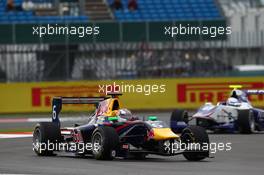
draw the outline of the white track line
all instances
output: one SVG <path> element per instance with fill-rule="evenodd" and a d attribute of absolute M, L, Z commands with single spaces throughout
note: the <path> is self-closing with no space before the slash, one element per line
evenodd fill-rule
<path fill-rule="evenodd" d="M 62 122 L 71 121 L 84 121 L 89 119 L 85 117 L 62 117 L 64 118 L 60 118 L 61 123 Z M 51 118 L 28 118 L 28 120 L 26 121 L 31 122 L 50 122 L 51 120 Z"/>
<path fill-rule="evenodd" d="M 14 119 L 8 118 L 6 119 L 0 119 L 0 123 L 26 123 L 30 122 L 28 123 L 43 122 L 51 122 L 51 118 L 20 118 Z M 85 121 L 89 119 L 86 117 L 64 117 L 59 119 L 61 120 L 59 121 L 63 122 L 67 122 L 67 121 L 71 122 L 78 121 Z"/>
<path fill-rule="evenodd" d="M 32 137 L 32 134 L 0 134 L 0 139 L 9 138 L 23 138 Z"/>

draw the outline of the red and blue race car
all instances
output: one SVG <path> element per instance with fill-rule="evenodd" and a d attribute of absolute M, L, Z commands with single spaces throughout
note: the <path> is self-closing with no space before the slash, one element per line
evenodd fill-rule
<path fill-rule="evenodd" d="M 100 160 L 110 160 L 116 157 L 128 158 L 133 157 L 141 159 L 150 154 L 154 154 L 166 156 L 172 156 L 182 154 L 187 160 L 194 161 L 198 161 L 209 157 L 209 150 L 202 147 L 209 145 L 209 139 L 207 133 L 202 127 L 196 126 L 189 126 L 184 129 L 180 135 L 175 134 L 164 122 L 159 120 L 156 116 L 150 116 L 145 119 L 140 119 L 132 114 L 128 109 L 122 108 L 117 94 L 111 94 L 111 96 L 86 98 L 87 97 L 57 97 L 53 98 L 52 109 L 53 113 L 51 122 L 41 122 L 36 125 L 33 136 L 33 148 L 36 154 L 40 156 L 49 156 L 62 151 L 80 156 L 91 155 Z M 94 104 L 96 109 L 92 115 L 88 118 L 88 123 L 81 125 L 76 125 L 73 127 L 60 127 L 59 115 L 62 109 L 63 104 Z M 197 145 L 195 148 L 185 146 L 192 143 Z"/>

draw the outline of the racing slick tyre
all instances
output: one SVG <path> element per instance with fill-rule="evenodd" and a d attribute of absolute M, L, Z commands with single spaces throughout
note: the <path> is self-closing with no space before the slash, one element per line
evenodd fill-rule
<path fill-rule="evenodd" d="M 185 110 L 180 110 L 176 109 L 178 110 L 174 110 L 171 115 L 170 121 L 170 125 L 173 131 L 173 132 L 178 133 L 182 131 L 184 129 L 182 128 L 178 128 L 176 127 L 175 129 L 175 125 L 177 125 L 177 122 L 183 122 L 187 124 L 188 124 L 188 112 Z"/>
<path fill-rule="evenodd" d="M 55 151 L 56 146 L 57 145 L 55 144 L 60 142 L 62 137 L 61 134 L 60 128 L 58 125 L 58 124 L 50 122 L 39 122 L 35 127 L 35 129 L 33 133 L 33 149 L 37 155 L 42 156 L 49 156 L 54 155 L 53 152 L 54 151 Z"/>
<path fill-rule="evenodd" d="M 252 111 L 248 110 L 238 110 L 238 118 L 237 122 L 239 130 L 240 133 L 243 134 L 250 134 L 254 132 L 255 130 L 255 121 L 254 116 Z"/>
<path fill-rule="evenodd" d="M 181 136 L 181 142 L 185 144 L 185 148 L 183 149 L 187 149 L 183 152 L 183 155 L 187 160 L 192 161 L 199 161 L 209 157 L 209 139 L 208 135 L 203 127 L 190 125 L 183 130 Z M 189 151 L 187 146 L 190 146 L 192 142 L 193 143 L 196 145 L 198 143 L 200 147 L 199 150 L 195 150 L 191 149 Z M 207 148 L 204 151 L 203 148 L 202 150 L 203 146 Z"/>
<path fill-rule="evenodd" d="M 114 128 L 107 126 L 102 126 L 95 129 L 92 135 L 92 152 L 96 160 L 112 160 L 115 156 L 116 152 L 115 150 L 119 144 L 119 137 L 117 133 Z"/>

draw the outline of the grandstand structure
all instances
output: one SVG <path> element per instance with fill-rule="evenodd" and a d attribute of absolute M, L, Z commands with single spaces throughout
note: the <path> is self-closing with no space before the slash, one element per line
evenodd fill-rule
<path fill-rule="evenodd" d="M 113 0 L 80 0 L 68 1 L 68 5 L 63 5 L 67 0 L 59 1 L 61 0 L 32 0 L 34 5 L 31 10 L 10 11 L 6 12 L 6 8 L 7 0 L 2 0 L 0 3 L 0 23 L 49 23 L 72 22 L 86 22 L 89 20 L 107 20 L 130 21 L 158 21 L 162 20 L 167 21 L 167 20 L 208 19 L 213 19 L 222 17 L 218 8 L 213 0 L 138 0 L 139 10 L 131 11 L 128 8 L 128 0 L 123 0 L 123 9 L 111 11 L 110 6 Z M 24 0 L 15 0 L 14 2 L 15 6 L 22 6 Z M 62 14 L 65 8 L 68 9 L 66 14 Z"/>
<path fill-rule="evenodd" d="M 112 7 L 114 0 L 30 0 L 31 6 L 25 9 L 25 0 L 14 0 L 15 7 L 12 11 L 7 9 L 7 0 L 0 0 L 0 81 L 7 82 L 32 81 L 76 80 L 91 79 L 117 79 L 173 77 L 206 76 L 221 76 L 240 75 L 235 69 L 234 65 L 259 65 L 264 64 L 264 25 L 262 21 L 264 13 L 262 1 L 240 0 L 137 0 L 138 9 L 132 11 L 128 7 L 129 0 L 121 0 L 123 7 L 117 10 Z M 43 39 L 39 37 L 37 41 L 31 35 L 26 35 L 27 27 L 46 24 L 85 25 L 91 24 L 93 26 L 101 24 L 101 28 L 107 26 L 106 39 L 94 38 L 88 41 L 79 38 L 72 40 L 67 36 L 63 40 Z M 150 30 L 156 26 L 172 25 L 180 23 L 215 26 L 221 20 L 226 25 L 232 27 L 232 34 L 223 38 L 205 39 L 201 37 L 181 39 L 165 39 L 157 35 L 163 35 L 163 30 Z M 118 30 L 115 34 L 114 29 Z"/>
<path fill-rule="evenodd" d="M 198 19 L 200 20 L 222 18 L 221 14 L 218 8 L 213 0 L 190 0 L 186 1 L 182 0 L 139 0 L 138 3 L 140 10 L 134 11 L 132 12 L 127 9 L 123 10 L 119 10 L 114 12 L 115 19 L 122 21 L 140 21 L 149 20 L 153 21 L 168 20 L 179 20 Z M 128 5 L 128 0 L 124 0 L 124 6 L 127 7 Z M 113 0 L 108 0 L 109 4 Z"/>
<path fill-rule="evenodd" d="M 7 1 L 9 0 L 1 0 L 0 3 L 0 23 L 6 24 L 11 23 L 23 23 L 21 24 L 28 23 L 50 23 L 71 22 L 85 22 L 89 21 L 88 16 L 80 14 L 77 9 L 77 13 L 71 12 L 74 10 L 69 10 L 68 14 L 66 15 L 61 16 L 63 10 L 59 10 L 59 8 L 56 1 L 54 0 L 34 0 L 30 1 L 35 5 L 30 9 L 26 10 L 23 10 L 23 0 L 14 0 L 14 6 L 17 8 L 14 10 L 8 10 L 6 9 Z"/>

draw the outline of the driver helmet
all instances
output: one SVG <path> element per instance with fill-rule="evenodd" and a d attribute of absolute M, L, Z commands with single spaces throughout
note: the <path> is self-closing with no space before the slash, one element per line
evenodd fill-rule
<path fill-rule="evenodd" d="M 241 90 L 236 90 L 238 89 L 234 90 L 231 92 L 231 96 L 229 96 L 237 99 L 240 99 L 243 94 L 243 91 Z"/>
<path fill-rule="evenodd" d="M 237 98 L 231 97 L 229 99 L 228 97 L 227 104 L 228 105 L 235 106 L 236 105 L 240 102 L 239 101 Z"/>
<path fill-rule="evenodd" d="M 124 109 L 119 109 L 118 112 L 118 116 L 121 118 L 128 120 L 133 120 L 134 118 L 134 117 L 131 112 L 130 110 L 123 108 Z"/>

